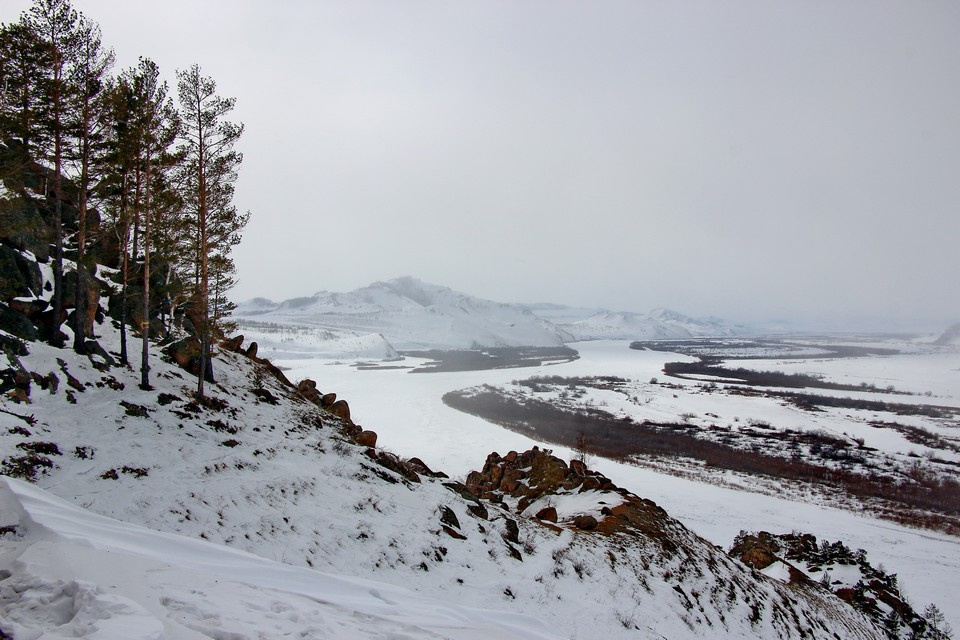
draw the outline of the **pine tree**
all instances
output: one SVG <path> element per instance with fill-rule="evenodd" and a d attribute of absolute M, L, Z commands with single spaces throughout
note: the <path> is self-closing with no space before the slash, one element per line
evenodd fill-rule
<path fill-rule="evenodd" d="M 114 61 L 113 50 L 103 48 L 99 26 L 82 15 L 79 19 L 76 62 L 72 70 L 76 102 L 75 118 L 71 132 L 75 139 L 73 154 L 78 166 L 78 231 L 76 241 L 76 276 L 74 326 L 74 350 L 78 353 L 84 353 L 85 331 L 84 320 L 87 283 L 85 252 L 87 240 L 87 211 L 91 186 L 104 152 L 105 124 L 101 114 L 104 108 L 104 90 L 108 72 Z"/>
<path fill-rule="evenodd" d="M 54 291 L 52 303 L 53 318 L 49 339 L 53 346 L 64 346 L 59 329 L 63 310 L 63 247 L 62 204 L 64 197 L 62 186 L 62 176 L 66 137 L 72 88 L 69 82 L 69 65 L 75 60 L 78 36 L 78 15 L 67 0 L 34 0 L 34 4 L 23 18 L 24 24 L 33 31 L 48 49 L 49 63 L 43 83 L 44 97 L 46 108 L 39 120 L 52 142 L 50 156 L 53 161 L 53 197 L 54 201 L 53 228 L 55 248 L 53 265 Z"/>
<path fill-rule="evenodd" d="M 174 157 L 169 151 L 177 135 L 179 123 L 172 100 L 168 96 L 168 88 L 165 82 L 159 82 L 159 69 L 153 61 L 142 58 L 133 76 L 133 86 L 139 108 L 139 117 L 135 120 L 137 147 L 137 193 L 135 197 L 136 209 L 143 226 L 142 242 L 143 248 L 143 258 L 141 298 L 141 329 L 142 348 L 140 388 L 149 389 L 149 368 L 151 244 L 154 223 L 161 209 L 155 205 L 160 201 L 158 197 L 168 186 L 164 175 L 174 163 Z"/>
<path fill-rule="evenodd" d="M 38 119 L 43 108 L 41 77 L 51 64 L 49 49 L 34 30 L 24 20 L 0 27 L 0 130 L 4 142 L 10 143 L 12 138 L 21 142 L 22 168 L 26 166 L 31 156 L 31 147 L 37 144 Z"/>
<path fill-rule="evenodd" d="M 129 70 L 110 84 L 107 93 L 105 119 L 108 123 L 105 160 L 105 174 L 101 187 L 105 199 L 106 209 L 110 214 L 113 231 L 118 242 L 121 283 L 120 326 L 120 362 L 125 365 L 129 364 L 126 336 L 128 289 L 132 221 L 131 192 L 139 143 L 135 123 L 138 108 L 135 90 L 133 84 L 134 70 Z"/>
<path fill-rule="evenodd" d="M 181 110 L 184 162 L 181 182 L 184 201 L 191 212 L 195 233 L 195 278 L 197 286 L 195 315 L 197 319 L 195 328 L 200 342 L 200 369 L 198 377 L 197 397 L 202 400 L 204 396 L 204 381 L 210 373 L 210 344 L 212 337 L 210 306 L 210 257 L 231 234 L 228 230 L 230 217 L 236 218 L 236 211 L 232 204 L 237 169 L 243 156 L 233 148 L 243 131 L 243 125 L 232 123 L 224 119 L 234 108 L 235 99 L 219 97 L 216 93 L 216 85 L 213 79 L 202 75 L 198 64 L 188 69 L 178 72 L 178 88 Z"/>

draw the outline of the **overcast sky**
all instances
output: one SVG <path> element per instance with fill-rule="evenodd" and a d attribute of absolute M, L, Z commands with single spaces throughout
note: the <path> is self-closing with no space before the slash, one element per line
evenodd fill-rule
<path fill-rule="evenodd" d="M 236 205 L 253 213 L 236 256 L 240 281 L 233 298 L 289 298 L 324 290 L 343 291 L 406 274 L 497 301 L 543 301 L 641 311 L 662 305 L 692 315 L 714 315 L 735 320 L 789 319 L 819 325 L 936 327 L 960 320 L 960 1 L 701 1 L 327 1 L 75 0 L 74 5 L 100 24 L 123 69 L 142 55 L 155 59 L 173 86 L 175 70 L 196 63 L 217 80 L 221 94 L 237 97 L 236 119 L 246 123 Z M 3 0 L 0 19 L 14 21 L 28 0 Z"/>

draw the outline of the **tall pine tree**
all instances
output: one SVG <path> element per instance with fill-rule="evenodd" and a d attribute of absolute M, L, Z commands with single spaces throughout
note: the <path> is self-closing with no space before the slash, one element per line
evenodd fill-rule
<path fill-rule="evenodd" d="M 210 258 L 223 240 L 223 235 L 217 233 L 215 226 L 217 217 L 236 215 L 232 202 L 238 165 L 242 162 L 242 155 L 233 147 L 243 132 L 243 125 L 230 122 L 224 119 L 234 109 L 235 99 L 217 96 L 214 79 L 202 75 L 198 64 L 178 73 L 178 89 L 181 112 L 184 161 L 181 182 L 184 201 L 193 218 L 195 234 L 195 276 L 198 290 L 195 296 L 195 327 L 200 343 L 200 368 L 198 378 L 197 397 L 203 400 L 205 379 L 212 373 L 210 367 L 210 344 L 212 339 L 210 269 Z"/>
<path fill-rule="evenodd" d="M 114 60 L 113 51 L 103 48 L 99 26 L 81 14 L 77 32 L 77 54 L 72 70 L 72 82 L 75 88 L 76 107 L 70 133 L 74 139 L 72 154 L 77 163 L 78 191 L 78 230 L 76 238 L 76 275 L 74 325 L 74 348 L 77 353 L 83 353 L 86 334 L 86 292 L 89 287 L 85 259 L 87 239 L 87 214 L 89 197 L 94 179 L 98 177 L 105 149 L 104 89 Z"/>
<path fill-rule="evenodd" d="M 49 65 L 45 70 L 42 86 L 46 108 L 39 119 L 41 129 L 45 130 L 52 142 L 49 157 L 53 162 L 53 212 L 54 256 L 53 266 L 54 288 L 52 304 L 52 319 L 49 340 L 52 345 L 63 346 L 60 327 L 63 310 L 63 242 L 62 205 L 64 198 L 62 176 L 70 108 L 73 102 L 71 98 L 72 87 L 69 81 L 69 65 L 75 61 L 78 43 L 78 15 L 67 0 L 34 0 L 34 4 L 24 16 L 22 22 L 35 33 L 48 50 Z"/>

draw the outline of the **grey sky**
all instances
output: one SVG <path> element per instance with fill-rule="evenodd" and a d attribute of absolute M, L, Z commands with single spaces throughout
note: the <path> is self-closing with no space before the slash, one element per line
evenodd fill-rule
<path fill-rule="evenodd" d="M 234 298 L 284 298 L 408 275 L 500 301 L 546 301 L 644 311 L 656 306 L 740 320 L 796 318 L 803 322 L 935 327 L 960 319 L 960 2 L 945 1 L 635 2 L 587 1 L 253 1 L 241 2 L 74 0 L 75 6 L 100 23 L 123 68 L 142 55 L 154 58 L 173 85 L 175 69 L 197 62 L 237 104 L 236 117 L 246 123 L 237 205 L 254 213 L 236 257 L 240 279 Z M 4 0 L 0 19 L 13 20 L 28 1 Z"/>

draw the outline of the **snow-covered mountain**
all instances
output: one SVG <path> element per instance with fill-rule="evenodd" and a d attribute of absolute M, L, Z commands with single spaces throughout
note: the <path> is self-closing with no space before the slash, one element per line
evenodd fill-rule
<path fill-rule="evenodd" d="M 272 355 L 288 356 L 291 349 L 300 349 L 299 354 L 340 352 L 343 356 L 359 352 L 352 344 L 359 340 L 368 347 L 361 355 L 389 357 L 392 349 L 461 349 L 509 346 L 558 346 L 566 342 L 600 339 L 671 339 L 701 336 L 729 335 L 733 331 L 718 319 L 697 320 L 669 310 L 659 309 L 643 314 L 549 304 L 507 304 L 482 299 L 408 277 L 373 284 L 347 293 L 320 292 L 314 295 L 277 302 L 258 298 L 239 304 L 235 313 L 246 336 L 255 340 Z"/>
<path fill-rule="evenodd" d="M 960 322 L 949 327 L 933 341 L 933 344 L 940 346 L 956 345 L 960 345 Z"/>
<path fill-rule="evenodd" d="M 366 335 L 379 336 L 393 348 L 409 350 L 441 348 L 452 349 L 509 346 L 558 346 L 570 338 L 552 324 L 539 318 L 521 306 L 494 302 L 467 295 L 442 286 L 429 284 L 410 277 L 380 282 L 346 293 L 320 292 L 312 296 L 290 299 L 272 305 L 262 298 L 239 304 L 235 314 L 245 334 L 269 347 L 277 340 L 269 335 L 275 330 L 281 333 L 294 327 L 301 331 L 319 331 L 331 341 Z"/>

